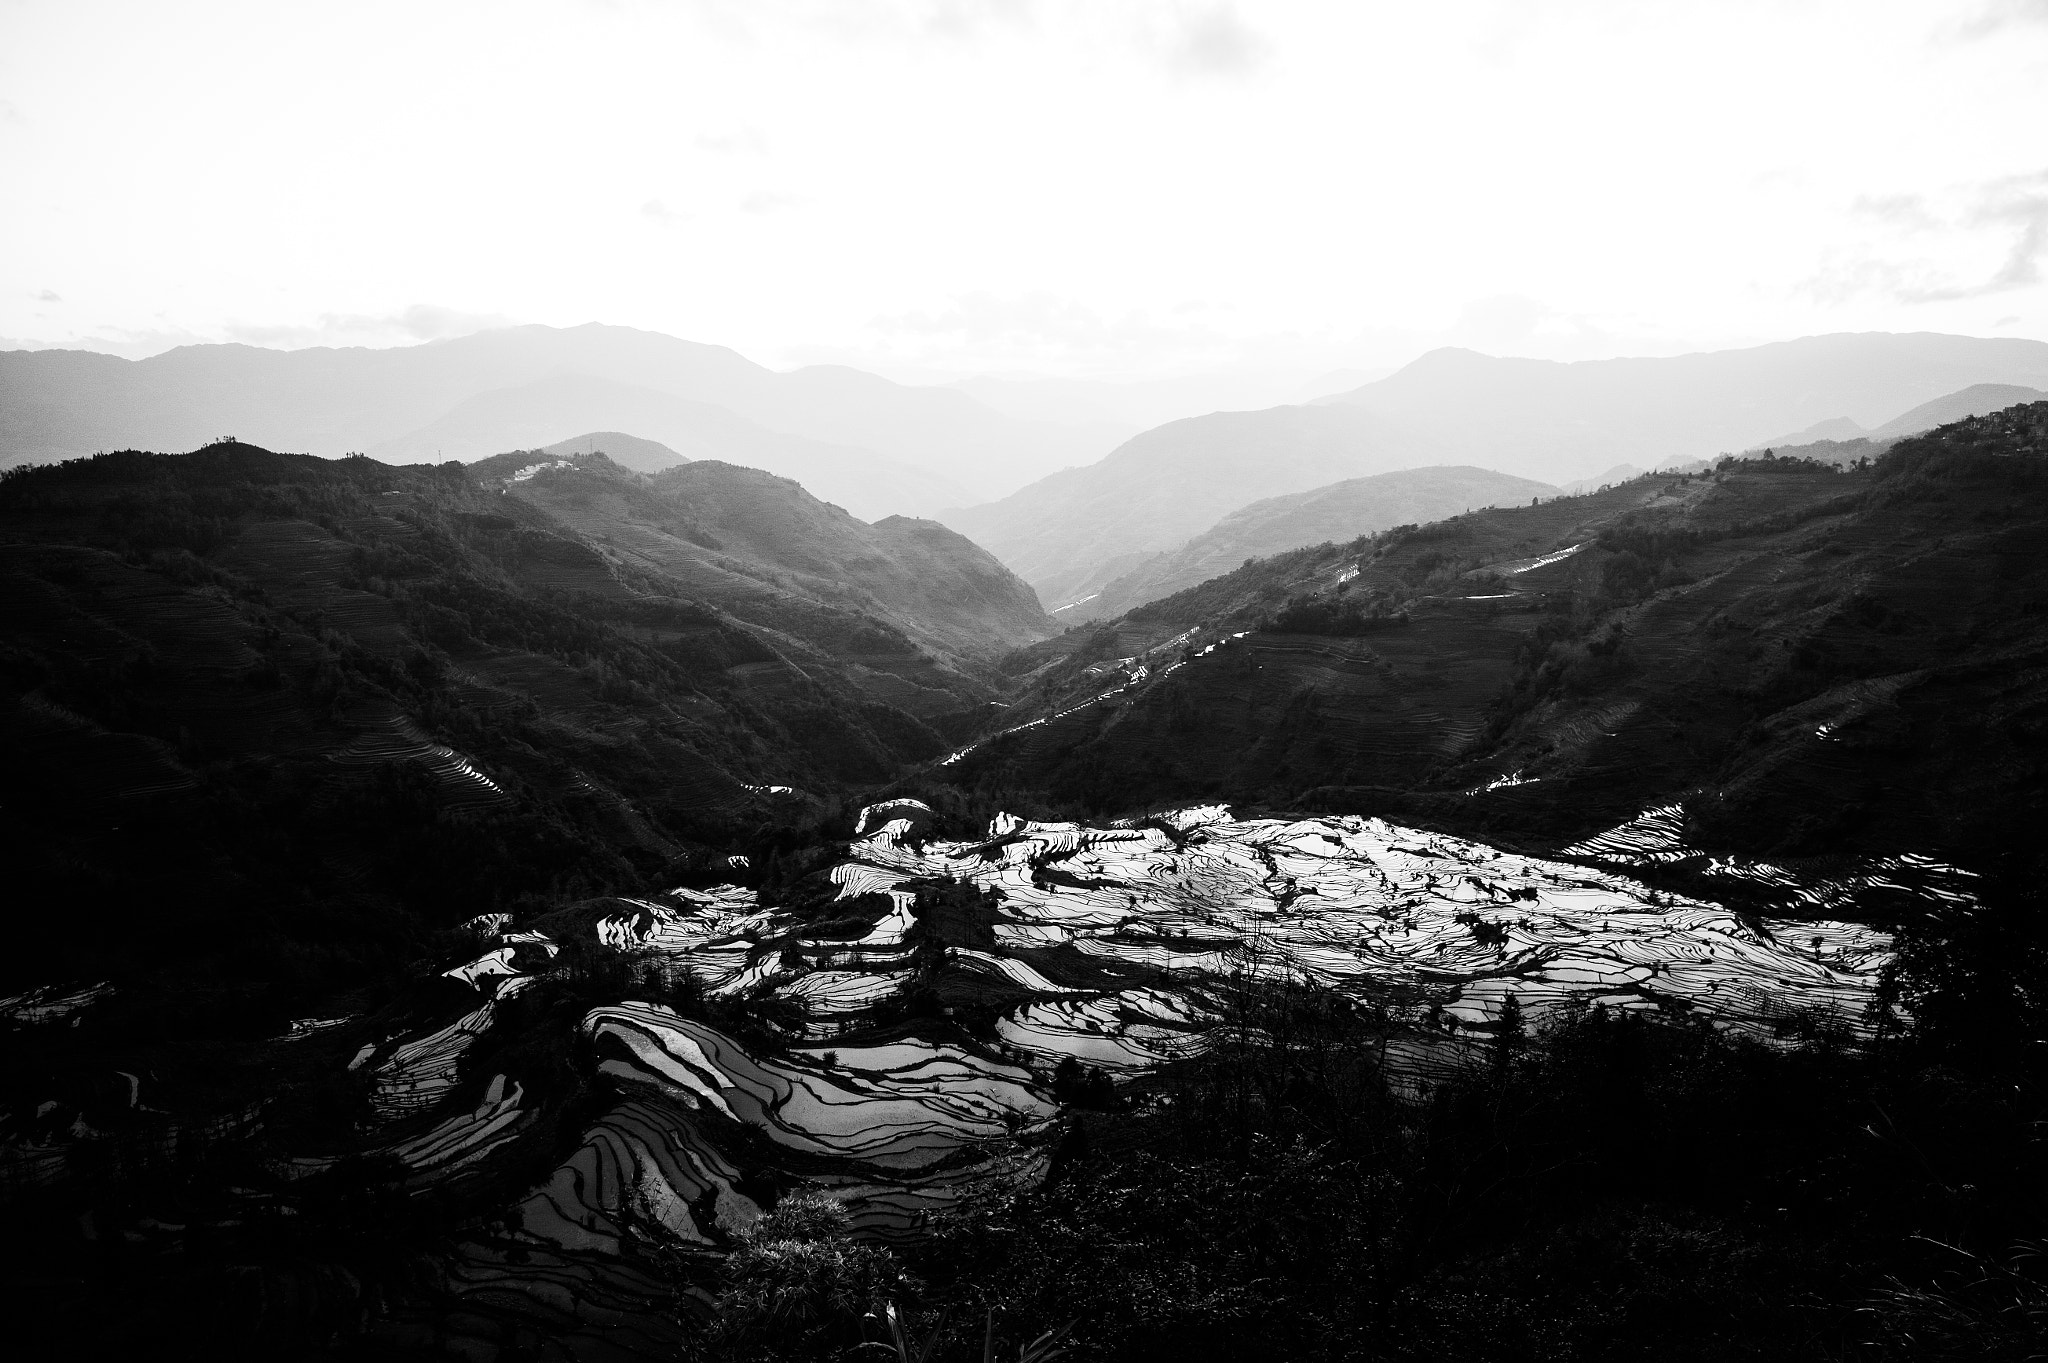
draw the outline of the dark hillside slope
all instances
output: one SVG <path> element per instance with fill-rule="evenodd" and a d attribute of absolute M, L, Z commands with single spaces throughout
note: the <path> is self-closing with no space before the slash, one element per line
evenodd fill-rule
<path fill-rule="evenodd" d="M 930 728 L 866 690 L 821 642 L 738 620 L 694 592 L 454 466 L 392 468 L 364 459 L 328 461 L 227 444 L 180 456 L 129 453 L 9 473 L 0 485 L 0 711 L 7 862 L 18 914 L 0 993 L 71 977 L 114 980 L 143 1028 L 276 1030 L 334 994 L 376 985 L 382 967 L 441 927 L 519 902 L 640 887 L 688 863 L 693 848 L 772 818 L 780 800 L 751 790 L 772 783 L 826 791 L 887 776 L 942 749 Z M 927 668 L 960 708 L 989 694 L 952 668 Z M 860 617 L 840 611 L 831 628 L 854 628 Z"/>
<path fill-rule="evenodd" d="M 951 769 L 970 782 L 1046 787 L 1109 809 L 1205 794 L 1429 817 L 1472 830 L 1561 845 L 1660 805 L 1682 801 L 1701 845 L 1783 856 L 1917 849 L 1981 862 L 2037 836 L 2048 776 L 2048 403 L 1962 422 L 1905 442 L 1860 471 L 1783 459 L 1727 461 L 1705 475 L 1650 475 L 1598 494 L 1470 516 L 1276 557 L 1021 654 L 1008 664 L 1032 689 L 1006 724 L 1071 712 L 976 748 Z"/>
<path fill-rule="evenodd" d="M 985 547 L 1035 587 L 1049 607 L 1059 607 L 1105 563 L 1133 552 L 1171 549 L 1251 501 L 1362 475 L 1437 461 L 1433 442 L 1363 411 L 1340 408 L 1282 407 L 1257 412 L 1223 412 L 1176 421 L 1134 437 L 1096 464 L 1061 471 L 992 504 L 943 513 L 945 522 Z"/>
<path fill-rule="evenodd" d="M 1108 618 L 1226 572 L 1249 558 L 1261 558 L 1315 543 L 1346 541 L 1400 524 L 1433 521 L 1477 507 L 1512 505 L 1559 493 L 1555 487 L 1478 468 L 1453 466 L 1408 470 L 1343 481 L 1309 491 L 1264 499 L 1229 514 L 1208 530 L 1107 584 L 1097 597 L 1062 612 L 1064 621 Z"/>
<path fill-rule="evenodd" d="M 520 477 L 540 456 L 514 452 L 471 466 L 475 475 L 603 543 L 623 560 L 672 577 L 739 616 L 771 628 L 794 629 L 800 616 L 823 609 L 847 618 L 837 629 L 820 624 L 811 641 L 848 659 L 900 658 L 907 638 L 948 660 L 987 659 L 1055 632 L 1030 589 L 986 552 L 938 523 L 892 516 L 872 525 L 812 496 L 792 480 L 714 460 L 697 460 L 644 479 L 601 457 L 574 458 Z"/>

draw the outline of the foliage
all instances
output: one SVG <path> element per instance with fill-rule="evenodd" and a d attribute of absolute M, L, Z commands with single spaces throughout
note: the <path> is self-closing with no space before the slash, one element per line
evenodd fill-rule
<path fill-rule="evenodd" d="M 1135 1088 L 1125 1111 L 1080 1119 L 1047 1186 L 964 1208 L 913 1261 L 932 1284 L 925 1301 L 969 1313 L 1000 1302 L 1027 1331 L 1078 1317 L 1076 1345 L 1094 1356 L 1121 1358 L 1850 1358 L 1875 1328 L 1860 1304 L 1885 1291 L 1892 1334 L 1922 1330 L 1934 1304 L 1888 1283 L 1924 1280 L 1922 1235 L 1937 1227 L 1971 1246 L 2004 1247 L 2048 1212 L 2048 1188 L 2024 1113 L 2043 1115 L 2041 1100 L 1937 1066 L 1916 1038 L 1860 1054 L 1824 1037 L 1800 1047 L 1735 1040 L 1708 1029 L 1582 1010 L 1496 1047 L 1493 1062 L 1433 1088 L 1418 1108 L 1393 1091 L 1380 1059 L 1391 1017 L 1309 989 L 1244 989 L 1230 1006 L 1246 1039 Z M 2041 1299 L 2001 1276 L 1984 1316 L 1980 1342 L 2012 1339 Z"/>
<path fill-rule="evenodd" d="M 714 1356 L 735 1360 L 778 1360 L 836 1356 L 860 1342 L 866 1320 L 886 1311 L 894 1321 L 894 1297 L 918 1286 L 886 1248 L 854 1239 L 844 1206 L 822 1193 L 804 1190 L 788 1194 L 738 1237 L 723 1269 L 724 1287 L 709 1345 Z"/>
<path fill-rule="evenodd" d="M 1292 597 L 1271 618 L 1264 628 L 1272 632 L 1343 636 L 1360 636 L 1403 627 L 1411 621 L 1407 611 L 1387 610 L 1385 602 L 1354 595 L 1306 594 Z"/>
<path fill-rule="evenodd" d="M 2042 1358 L 2042 1342 L 2048 1339 L 2048 1274 L 2043 1271 L 2048 1255 L 2041 1244 L 2021 1242 L 2005 1255 L 1982 1255 L 1944 1245 L 1933 1246 L 1952 1254 L 1956 1265 L 1915 1284 L 1891 1278 L 1865 1308 L 1872 1337 L 1867 1343 L 1868 1357 L 1879 1360 L 1982 1360 L 1986 1363 L 2025 1363 Z"/>

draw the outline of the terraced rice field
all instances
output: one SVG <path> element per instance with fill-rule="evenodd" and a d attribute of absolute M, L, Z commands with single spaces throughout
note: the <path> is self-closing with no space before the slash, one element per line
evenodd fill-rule
<path fill-rule="evenodd" d="M 1380 1058 L 1398 1089 L 1413 1095 L 1490 1055 L 1511 998 L 1527 1026 L 1582 1002 L 1768 1036 L 1801 1014 L 1860 1030 L 1890 945 L 1882 933 L 1844 921 L 1745 921 L 1719 904 L 1651 890 L 1625 868 L 1684 851 L 1675 812 L 1656 809 L 1551 861 L 1365 818 L 1241 819 L 1217 805 L 1104 827 L 999 818 L 972 840 L 934 839 L 929 809 L 902 799 L 862 810 L 845 860 L 829 872 L 837 901 L 799 913 L 734 885 L 616 900 L 523 925 L 500 913 L 470 921 L 477 953 L 444 974 L 474 1001 L 360 1046 L 352 1065 L 371 1085 L 373 1126 L 351 1143 L 415 1193 L 488 1193 L 498 1219 L 436 1261 L 440 1295 L 481 1330 L 584 1338 L 593 1357 L 663 1357 L 676 1341 L 627 1331 L 630 1303 L 652 1291 L 630 1248 L 652 1232 L 711 1264 L 781 1190 L 809 1185 L 842 1200 L 858 1234 L 888 1240 L 917 1237 L 928 1215 L 979 1189 L 1042 1178 L 1062 1122 L 1053 1071 L 1069 1059 L 1122 1085 L 1244 1032 L 1232 1001 L 1245 981 L 1313 982 L 1380 1009 L 1392 1022 Z M 570 1048 L 587 1096 L 565 1109 L 560 1084 L 497 1062 L 501 1028 L 532 1025 L 541 977 L 593 952 L 624 958 L 639 985 L 623 999 L 583 1010 Z M 746 1040 L 708 1024 L 678 993 L 684 983 L 697 998 L 756 1003 Z M 294 1178 L 333 1169 L 335 1152 L 285 1160 Z M 82 1004 L 41 996 L 8 1001 L 17 1012 Z M 291 1034 L 311 1038 L 350 1019 L 305 1019 Z M 903 1008 L 910 992 L 946 1007 Z"/>
<path fill-rule="evenodd" d="M 432 776 L 444 802 L 451 808 L 474 808 L 506 803 L 508 798 L 498 784 L 482 772 L 465 755 L 425 737 L 408 717 L 397 716 L 369 720 L 348 747 L 332 755 L 332 761 L 342 765 L 368 766 L 388 762 L 418 763 Z"/>
<path fill-rule="evenodd" d="M 831 873 L 845 909 L 828 932 L 736 885 L 625 901 L 568 929 L 672 982 L 687 974 L 706 996 L 779 1001 L 783 1044 L 750 1046 L 651 997 L 591 1008 L 581 1021 L 583 1053 L 616 1100 L 515 1207 L 513 1241 L 564 1256 L 615 1252 L 634 1227 L 658 1223 L 680 1242 L 712 1248 L 760 1213 L 758 1177 L 821 1186 L 844 1200 L 864 1234 L 914 1236 L 924 1213 L 987 1181 L 1038 1177 L 1059 1118 L 1050 1071 L 1068 1057 L 1124 1083 L 1232 1034 L 1229 998 L 1234 981 L 1309 981 L 1387 1008 L 1400 1024 L 1384 1060 L 1411 1092 L 1484 1054 L 1511 997 L 1530 1025 L 1575 1002 L 1681 1018 L 1762 1035 L 1797 1013 L 1860 1029 L 1889 945 L 1882 933 L 1841 921 L 1746 923 L 1718 904 L 1656 892 L 1617 870 L 1536 858 L 1360 817 L 1239 820 L 1223 807 L 1190 808 L 1138 825 L 1039 824 L 1002 816 L 974 841 L 927 840 L 930 812 L 912 800 L 863 810 L 848 859 Z M 478 1097 L 454 1101 L 462 1058 L 562 943 L 494 916 L 471 925 L 489 949 L 448 974 L 478 990 L 478 1006 L 443 1026 L 364 1047 L 378 1111 L 397 1133 L 380 1146 L 422 1188 L 458 1176 L 541 1128 L 520 1085 L 499 1074 Z M 925 934 L 915 880 L 973 886 L 986 910 L 981 944 L 938 946 Z M 993 1006 L 993 1024 L 970 1034 L 941 1020 L 890 1022 L 873 1014 L 914 984 Z M 1669 811 L 1654 812 L 1572 852 L 1614 860 L 1655 855 L 1672 840 Z M 537 1269 L 488 1256 L 472 1267 L 509 1291 Z M 866 933 L 849 937 L 846 913 L 869 921 Z"/>

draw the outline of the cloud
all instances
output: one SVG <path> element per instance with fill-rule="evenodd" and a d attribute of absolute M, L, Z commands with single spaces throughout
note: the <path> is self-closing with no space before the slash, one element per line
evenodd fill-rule
<path fill-rule="evenodd" d="M 2015 230 L 2014 242 L 2000 270 L 1983 289 L 1985 293 L 2041 283 L 2040 257 L 2048 250 L 2048 170 L 2036 174 L 1997 182 L 1989 188 L 1986 200 L 1972 217 L 1976 223 L 2009 227 Z"/>
<path fill-rule="evenodd" d="M 1183 6 L 1175 11 L 1164 47 L 1167 68 L 1178 77 L 1245 78 L 1258 69 L 1271 56 L 1271 43 L 1237 16 L 1233 5 L 1221 3 L 1199 8 Z"/>
<path fill-rule="evenodd" d="M 313 324 L 229 324 L 224 330 L 231 339 L 250 344 L 289 349 L 316 346 L 357 345 L 389 345 L 446 339 L 514 325 L 513 319 L 497 314 L 475 313 L 429 304 L 415 304 L 401 311 L 384 315 L 323 313 Z"/>
<path fill-rule="evenodd" d="M 975 42 L 993 27 L 1029 28 L 1033 21 L 1033 0 L 897 0 L 893 3 L 846 4 L 843 0 L 811 0 L 780 8 L 785 20 L 845 43 L 913 43 L 932 38 L 955 43 Z"/>
<path fill-rule="evenodd" d="M 1994 233 L 2007 237 L 1999 264 L 1989 273 L 1970 280 L 1926 258 L 1889 257 L 1872 251 L 1821 269 L 1794 290 L 1827 305 L 1874 293 L 1907 304 L 1959 301 L 2038 286 L 2045 282 L 2041 259 L 2048 254 L 2048 170 L 1969 185 L 1951 197 L 1948 213 L 1937 212 L 1922 195 L 1864 196 L 1853 203 L 1854 211 L 1902 233 L 1958 239 Z"/>
<path fill-rule="evenodd" d="M 746 126 L 736 131 L 722 134 L 701 134 L 695 140 L 695 145 L 701 150 L 724 154 L 735 154 L 768 155 L 768 142 L 758 129 Z"/>
<path fill-rule="evenodd" d="M 1861 196 L 1852 203 L 1852 210 L 1861 215 L 1873 218 L 1891 225 L 1912 230 L 1927 230 L 1938 226 L 1939 222 L 1929 210 L 1924 196 L 1913 194 Z"/>
<path fill-rule="evenodd" d="M 434 305 L 414 304 L 398 316 L 399 326 L 418 340 L 431 340 L 471 334 L 485 330 L 501 329 L 515 324 L 512 318 L 496 313 L 473 313 Z"/>
<path fill-rule="evenodd" d="M 801 196 L 777 191 L 755 191 L 744 198 L 740 205 L 742 211 L 751 214 L 769 214 L 799 206 L 807 201 Z"/>
<path fill-rule="evenodd" d="M 1042 290 L 1009 297 L 981 291 L 955 297 L 944 310 L 908 312 L 871 319 L 869 326 L 893 361 L 934 362 L 956 368 L 959 355 L 974 354 L 982 367 L 1034 368 L 1044 365 L 1101 372 L 1130 369 L 1193 368 L 1235 361 L 1240 345 L 1197 318 L 1185 315 L 1156 320 L 1141 310 L 1110 317 L 1073 300 Z"/>
<path fill-rule="evenodd" d="M 1603 316 L 1560 309 L 1542 301 L 1519 294 L 1499 294 L 1468 301 L 1436 343 L 1468 347 L 1492 354 L 1536 358 L 1585 358 L 1604 355 L 1657 355 L 1676 354 L 1699 348 L 1690 339 L 1657 331 L 1641 317 L 1623 315 Z"/>
<path fill-rule="evenodd" d="M 1510 348 L 1527 340 L 1543 324 L 1559 316 L 1556 310 L 1545 304 L 1521 295 L 1499 295 L 1468 302 L 1450 328 L 1450 334 L 1455 340 L 1488 348 Z"/>
<path fill-rule="evenodd" d="M 943 337 L 970 344 L 1002 343 L 1035 346 L 1047 343 L 1079 349 L 1095 349 L 1115 345 L 1118 333 L 1149 332 L 1159 329 L 1144 326 L 1134 317 L 1113 325 L 1091 309 L 1043 290 L 1012 298 L 1002 298 L 984 291 L 960 296 L 949 309 L 936 315 L 920 311 L 876 318 L 872 324 L 878 331 L 932 338 Z"/>
<path fill-rule="evenodd" d="M 1872 256 L 1827 265 L 1793 287 L 1792 292 L 1826 306 L 1840 305 L 1862 296 L 1878 294 L 1901 300 L 1920 286 L 1911 282 L 1916 278 L 1925 279 L 1930 268 L 1924 261 L 1909 265 Z"/>
<path fill-rule="evenodd" d="M 72 333 L 66 340 L 25 342 L 23 348 L 42 349 L 81 349 L 133 359 L 146 358 L 184 345 L 208 343 L 219 339 L 174 326 L 131 329 L 119 328 L 103 329 L 90 334 Z"/>
<path fill-rule="evenodd" d="M 1964 41 L 1979 40 L 1996 36 L 2009 29 L 2032 24 L 2048 25 L 2048 0 L 1988 0 L 1976 13 L 1950 26 L 1946 35 Z"/>
<path fill-rule="evenodd" d="M 675 226 L 690 220 L 693 215 L 675 212 L 669 209 L 660 199 L 651 199 L 642 204 L 640 211 L 641 215 L 663 226 Z"/>
<path fill-rule="evenodd" d="M 1030 0 L 936 0 L 925 10 L 923 29 L 933 35 L 958 41 L 972 40 L 994 24 L 1025 27 L 1032 19 Z"/>
<path fill-rule="evenodd" d="M 190 330 L 159 314 L 157 326 L 140 328 L 102 328 L 89 332 L 74 331 L 62 339 L 0 339 L 0 348 L 53 349 L 82 349 L 134 359 L 146 358 L 182 346 L 234 342 L 280 349 L 295 349 L 319 346 L 359 346 L 384 347 L 451 338 L 515 324 L 512 319 L 494 314 L 473 313 L 430 304 L 418 304 L 389 314 L 323 314 L 311 324 L 229 324 L 208 333 Z"/>
<path fill-rule="evenodd" d="M 1989 183 L 1979 191 L 1977 202 L 1964 218 L 1965 227 L 2009 230 L 2013 236 L 2003 262 L 1989 278 L 1973 284 L 1946 284 L 1936 287 L 1906 290 L 1897 295 L 1905 302 L 1955 301 L 2036 286 L 2043 281 L 2040 259 L 2048 250 L 2048 170 L 2031 175 L 2011 177 Z"/>
<path fill-rule="evenodd" d="M 45 289 L 35 295 L 36 301 L 47 303 L 62 303 L 64 299 L 52 290 Z"/>

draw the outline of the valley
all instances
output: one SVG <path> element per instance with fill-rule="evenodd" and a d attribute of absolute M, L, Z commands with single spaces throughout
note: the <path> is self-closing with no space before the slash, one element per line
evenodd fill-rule
<path fill-rule="evenodd" d="M 1832 1303 L 1810 1326 L 1828 1339 L 1856 1329 L 1851 1284 L 1910 1267 L 1893 1246 L 1932 1215 L 1988 1245 L 2032 1215 L 2025 1103 L 1984 1075 L 2031 1073 L 2035 996 L 1958 979 L 2032 978 L 2042 745 L 2048 403 L 1971 417 L 1847 463 L 1744 455 L 1573 495 L 1475 468 L 1375 474 L 1242 507 L 1211 534 L 1302 536 L 1203 579 L 1200 537 L 1121 613 L 1068 626 L 998 557 L 936 521 L 858 518 L 773 473 L 616 440 L 599 435 L 455 465 L 312 459 L 224 441 L 181 456 L 127 452 L 10 473 L 0 488 L 8 648 L 9 856 L 26 903 L 92 907 L 28 917 L 0 977 L 8 1051 L 0 1194 L 28 1232 L 12 1272 L 56 1337 L 131 1348 L 229 1312 L 255 1347 L 350 1357 L 652 1359 L 713 1345 L 739 1356 L 822 1357 L 874 1338 L 874 1322 L 836 1307 L 805 1324 L 737 1304 L 791 1255 L 834 1255 L 870 1305 L 998 1311 L 1133 1358 L 1276 1331 L 1371 1330 L 1416 1351 L 1495 1346 L 1526 1328 L 1612 1332 L 1536 1287 L 1603 1215 L 1652 1237 L 1723 1216 L 1704 1292 L 1753 1344 L 1790 1335 L 1766 1280 L 1786 1255 Z M 1293 1276 L 1220 1325 L 1169 1293 L 1149 1334 L 1132 1334 L 1149 1260 L 1220 1291 L 1271 1261 Z M 1830 1154 L 1838 1125 L 1870 1105 L 1941 1170 Z M 1384 1230 L 1331 1259 L 1357 1284 L 1334 1325 L 1306 1247 L 1364 1217 Z M 1688 1152 L 1693 1174 L 1627 1143 L 1631 1123 Z M 1499 1311 L 1458 1306 L 1472 1273 L 1498 1273 Z M 1617 1292 L 1661 1302 L 1667 1269 L 1637 1267 Z M 1794 1211 L 1733 1213 L 1749 1180 Z M 1213 1180 L 1236 1179 L 1285 1222 L 1241 1208 Z"/>
<path fill-rule="evenodd" d="M 0 1342 L 19 1359 L 332 1363 L 2044 1363 L 2048 1326 L 2048 0 L 1722 5 L 966 0 L 757 3 L 383 4 L 8 0 L 0 17 L 0 850 Z"/>

